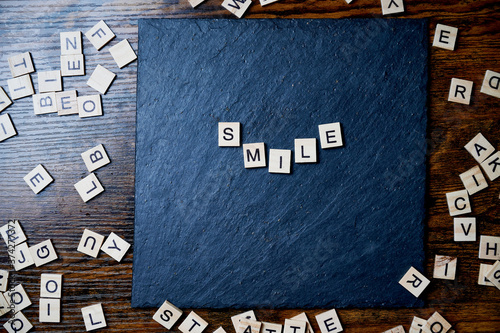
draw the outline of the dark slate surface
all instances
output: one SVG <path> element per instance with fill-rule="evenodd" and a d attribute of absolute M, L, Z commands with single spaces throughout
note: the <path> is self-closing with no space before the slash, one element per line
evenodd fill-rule
<path fill-rule="evenodd" d="M 139 48 L 137 112 L 135 237 L 132 306 L 160 306 L 165 298 L 182 308 L 252 308 L 409 307 L 423 305 L 397 283 L 411 265 L 422 271 L 424 255 L 423 244 L 424 213 L 427 56 L 427 22 L 420 20 L 220 20 L 153 19 L 139 21 Z M 265 142 L 266 148 L 293 149 L 294 138 L 319 138 L 317 125 L 341 121 L 345 147 L 319 151 L 319 164 L 292 165 L 292 175 L 269 174 L 267 169 L 244 169 L 242 148 L 218 148 L 217 127 L 219 121 L 237 121 L 242 123 L 242 143 Z"/>

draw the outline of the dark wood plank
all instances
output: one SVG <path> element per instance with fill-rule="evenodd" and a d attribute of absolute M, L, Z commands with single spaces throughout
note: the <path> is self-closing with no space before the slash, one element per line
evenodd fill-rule
<path fill-rule="evenodd" d="M 0 144 L 0 221 L 2 225 L 12 218 L 20 219 L 31 244 L 51 238 L 61 259 L 41 268 L 30 268 L 14 274 L 16 280 L 23 283 L 34 304 L 24 312 L 35 326 L 35 331 L 85 332 L 80 307 L 99 302 L 103 303 L 110 332 L 159 332 L 165 330 L 151 319 L 155 309 L 131 309 L 130 304 L 133 252 L 129 252 L 120 264 L 103 254 L 95 260 L 76 251 L 81 234 L 86 227 L 104 234 L 114 231 L 133 244 L 136 62 L 120 70 L 116 66 L 106 47 L 98 53 L 84 37 L 84 50 L 88 75 L 98 63 L 117 73 L 117 78 L 103 99 L 104 116 L 82 120 L 75 116 L 61 117 L 54 115 L 34 116 L 30 97 L 18 100 L 5 111 L 11 115 L 19 135 Z M 460 28 L 457 49 L 453 52 L 430 47 L 430 72 L 428 178 L 428 214 L 426 240 L 426 275 L 431 276 L 435 253 L 459 256 L 457 281 L 434 280 L 426 294 L 428 305 L 421 309 L 342 309 L 338 312 L 346 332 L 380 332 L 401 324 L 408 330 L 413 315 L 427 318 L 436 310 L 441 312 L 459 332 L 500 332 L 500 293 L 496 288 L 476 286 L 480 261 L 477 257 L 478 244 L 453 243 L 453 220 L 448 214 L 444 193 L 462 188 L 458 175 L 477 164 L 462 147 L 478 132 L 482 132 L 495 146 L 499 148 L 499 99 L 479 93 L 484 73 L 488 69 L 500 72 L 500 3 L 494 0 L 460 1 L 435 0 L 427 2 L 405 0 L 406 12 L 395 17 L 429 19 L 430 42 L 437 22 Z M 221 1 L 210 0 L 193 10 L 186 0 L 176 1 L 135 2 L 120 0 L 103 2 L 94 0 L 74 1 L 0 1 L 0 85 L 6 88 L 6 80 L 11 77 L 6 59 L 14 53 L 31 51 L 37 71 L 59 68 L 59 32 L 74 30 L 86 31 L 101 19 L 105 20 L 117 36 L 113 44 L 126 37 L 137 50 L 137 18 L 193 17 L 232 17 L 220 5 Z M 380 1 L 356 0 L 349 6 L 342 0 L 306 1 L 284 0 L 262 8 L 255 0 L 245 18 L 322 18 L 381 17 Z M 107 190 L 98 198 L 84 205 L 72 185 L 88 174 L 79 153 L 100 143 L 104 144 L 113 163 L 95 172 Z M 38 324 L 38 300 L 40 275 L 43 271 L 64 273 L 62 324 Z M 478 220 L 479 234 L 500 235 L 498 202 L 500 187 L 497 181 L 472 198 L 473 211 Z M 43 163 L 56 180 L 48 189 L 35 197 L 22 178 L 39 163 Z M 475 84 L 471 106 L 446 102 L 451 77 L 473 80 Z M 229 317 L 240 312 L 230 309 L 216 311 L 201 308 L 198 313 L 210 323 L 209 333 L 221 325 L 229 332 L 233 331 Z M 299 313 L 301 309 L 289 310 L 256 309 L 259 320 L 280 322 Z M 81 95 L 94 93 L 86 84 L 87 77 L 64 78 L 64 89 L 76 88 Z M 8 268 L 6 247 L 0 246 L 0 268 Z M 306 310 L 314 326 L 318 330 L 314 317 L 322 309 Z M 401 169 L 401 177 L 411 173 L 411 165 Z"/>

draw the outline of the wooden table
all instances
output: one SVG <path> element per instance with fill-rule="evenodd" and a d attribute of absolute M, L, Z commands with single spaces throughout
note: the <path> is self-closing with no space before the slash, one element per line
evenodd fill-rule
<path fill-rule="evenodd" d="M 80 119 L 76 116 L 34 116 L 31 97 L 18 100 L 5 111 L 11 115 L 19 135 L 0 143 L 0 222 L 5 225 L 9 219 L 20 219 L 31 246 L 51 238 L 61 259 L 44 266 L 11 273 L 13 279 L 24 285 L 33 303 L 24 313 L 35 326 L 35 331 L 85 332 L 80 308 L 102 301 L 110 332 L 157 332 L 166 331 L 151 319 L 156 309 L 132 309 L 130 305 L 133 250 L 119 263 L 103 253 L 95 260 L 76 251 L 83 229 L 88 228 L 105 235 L 113 231 L 133 244 L 134 192 L 135 103 L 137 61 L 122 69 L 117 68 L 106 47 L 98 53 L 84 36 L 87 76 L 64 78 L 64 90 L 77 89 L 81 95 L 95 93 L 85 82 L 98 63 L 117 72 L 117 78 L 103 99 L 104 117 Z M 426 318 L 438 310 L 458 332 L 500 332 L 500 290 L 477 285 L 479 265 L 478 253 L 479 243 L 454 243 L 453 238 L 453 219 L 448 215 L 445 193 L 464 188 L 458 175 L 477 164 L 462 147 L 480 131 L 499 148 L 500 100 L 479 92 L 486 69 L 500 72 L 500 2 L 495 0 L 457 1 L 436 0 L 428 1 L 405 0 L 406 12 L 393 17 L 429 19 L 430 74 L 428 174 L 426 237 L 426 276 L 432 276 L 435 253 L 459 257 L 457 278 L 453 281 L 433 280 L 426 293 L 427 305 L 420 309 L 339 309 L 338 313 L 346 332 L 381 332 L 401 324 L 408 330 L 413 316 Z M 85 32 L 101 19 L 105 20 L 117 36 L 112 45 L 126 37 L 137 50 L 137 18 L 197 17 L 232 17 L 217 1 L 209 0 L 193 10 L 186 0 L 144 1 L 111 0 L 107 1 L 3 1 L 0 5 L 0 84 L 5 88 L 10 75 L 7 59 L 13 54 L 30 51 L 37 71 L 59 69 L 59 32 L 77 30 Z M 328 18 L 381 17 L 380 1 L 355 0 L 349 5 L 343 0 L 309 1 L 284 0 L 261 8 L 255 0 L 245 18 Z M 105 145 L 112 163 L 96 172 L 106 190 L 101 196 L 84 204 L 72 186 L 88 174 L 80 156 L 81 152 L 100 143 Z M 40 285 L 40 273 L 64 273 L 61 324 L 38 324 L 38 304 Z M 499 180 L 472 197 L 473 215 L 477 216 L 479 234 L 500 236 L 499 211 Z M 39 163 L 43 164 L 56 180 L 39 195 L 34 195 L 22 178 Z M 459 35 L 455 52 L 430 46 L 437 23 L 458 27 Z M 470 106 L 446 101 L 452 77 L 475 81 Z M 211 323 L 206 332 L 211 332 L 221 325 L 229 332 L 233 332 L 230 317 L 242 311 L 197 309 L 197 313 Z M 255 309 L 259 321 L 281 322 L 303 311 Z M 1 259 L 0 268 L 8 269 L 6 247 L 0 246 Z M 306 310 L 315 330 L 320 331 L 313 317 L 325 309 Z M 402 166 L 401 173 L 411 173 L 411 166 Z"/>

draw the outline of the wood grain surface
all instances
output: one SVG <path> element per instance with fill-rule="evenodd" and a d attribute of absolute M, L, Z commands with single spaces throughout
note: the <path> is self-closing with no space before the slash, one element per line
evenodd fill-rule
<path fill-rule="evenodd" d="M 102 253 L 95 259 L 76 251 L 83 229 L 89 228 L 104 235 L 114 232 L 133 244 L 134 193 L 135 115 L 137 61 L 119 70 L 109 52 L 109 47 L 127 38 L 136 51 L 138 18 L 201 17 L 234 17 L 220 6 L 221 0 L 209 0 L 193 10 L 187 0 L 155 1 L 94 0 L 76 1 L 4 1 L 0 2 L 0 85 L 7 90 L 7 79 L 11 78 L 7 58 L 16 53 L 30 51 L 37 71 L 59 69 L 59 32 L 76 30 L 85 32 L 100 20 L 105 20 L 117 37 L 99 52 L 83 37 L 87 76 L 63 78 L 64 90 L 77 89 L 80 95 L 96 93 L 85 84 L 96 65 L 100 64 L 116 73 L 117 77 L 103 100 L 104 117 L 80 119 L 76 116 L 34 115 L 31 97 L 18 100 L 1 113 L 10 113 L 19 135 L 0 143 L 0 222 L 5 225 L 9 219 L 20 219 L 30 246 L 51 238 L 60 258 L 47 265 L 11 273 L 11 282 L 23 283 L 33 303 L 24 313 L 34 325 L 36 332 L 85 332 L 80 308 L 99 302 L 103 304 L 108 327 L 98 331 L 121 332 L 161 332 L 166 330 L 151 319 L 156 309 L 132 309 L 130 305 L 133 253 L 132 248 L 120 264 Z M 500 4 L 497 0 L 427 1 L 405 0 L 406 13 L 390 16 L 401 18 L 428 18 L 430 59 L 428 150 L 428 168 L 426 248 L 426 275 L 431 278 L 435 254 L 458 256 L 458 268 L 456 281 L 434 280 L 424 295 L 428 305 L 420 309 L 339 309 L 338 314 L 346 332 L 382 332 L 401 324 L 408 330 L 413 316 L 427 318 L 438 310 L 458 332 L 500 332 L 500 291 L 493 287 L 477 286 L 479 263 L 489 263 L 478 259 L 479 242 L 457 244 L 453 240 L 453 219 L 448 215 L 445 193 L 464 188 L 458 175 L 477 164 L 463 146 L 479 132 L 483 133 L 496 148 L 500 148 L 500 99 L 479 92 L 486 69 L 500 72 Z M 355 0 L 349 5 L 343 0 L 297 1 L 285 0 L 263 7 L 255 0 L 244 18 L 327 18 L 382 17 L 379 0 Z M 106 191 L 85 205 L 72 186 L 88 174 L 80 155 L 83 151 L 103 143 L 112 162 L 96 172 Z M 41 273 L 64 273 L 61 324 L 39 324 L 38 304 Z M 473 216 L 478 218 L 478 234 L 500 236 L 499 205 L 500 185 L 498 180 L 472 197 Z M 431 47 L 437 22 L 457 27 L 459 35 L 455 52 Z M 452 77 L 474 81 L 472 100 L 469 106 L 446 101 Z M 43 164 L 56 181 L 36 196 L 22 178 L 39 163 Z M 242 311 L 197 309 L 197 313 L 209 322 L 208 333 L 221 326 L 233 333 L 230 317 Z M 300 313 L 301 309 L 287 310 L 255 309 L 259 321 L 281 322 Z M 6 246 L 0 246 L 0 268 L 9 269 Z M 403 164 L 393 177 L 411 177 L 412 166 Z M 313 317 L 326 309 L 306 310 L 315 330 L 320 331 Z M 370 37 L 362 34 L 353 42 L 354 50 L 362 51 L 363 40 Z M 36 73 L 32 78 L 37 91 Z M 5 316 L 0 319 L 1 325 L 7 320 Z"/>

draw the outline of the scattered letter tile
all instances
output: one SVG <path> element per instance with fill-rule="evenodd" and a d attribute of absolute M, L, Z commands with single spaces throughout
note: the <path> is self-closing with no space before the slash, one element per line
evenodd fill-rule
<path fill-rule="evenodd" d="M 241 124 L 238 122 L 218 122 L 218 147 L 238 147 L 242 144 L 240 144 L 241 132 L 240 134 Z"/>
<path fill-rule="evenodd" d="M 245 312 L 231 317 L 231 319 L 233 326 L 236 332 L 238 330 L 239 326 L 240 319 L 245 319 L 243 318 L 249 319 L 256 320 L 255 312 L 252 310 Z"/>
<path fill-rule="evenodd" d="M 48 92 L 50 93 L 37 94 L 33 95 L 33 103 L 34 111 L 35 115 L 39 115 L 53 113 L 57 113 L 56 96 L 56 92 Z"/>
<path fill-rule="evenodd" d="M 60 57 L 61 65 L 61 74 L 63 77 L 76 76 L 81 76 L 85 75 L 85 62 L 83 54 L 74 54 L 72 55 L 63 55 Z"/>
<path fill-rule="evenodd" d="M 25 235 L 19 222 L 20 221 L 14 220 L 16 221 L 10 221 L 4 225 L 0 228 L 0 232 L 7 246 L 11 245 L 16 246 L 22 243 L 27 240 Z"/>
<path fill-rule="evenodd" d="M 35 194 L 37 194 L 50 184 L 54 180 L 52 178 L 41 164 L 39 164 L 29 173 L 24 177 L 25 182 L 26 182 Z"/>
<path fill-rule="evenodd" d="M 495 149 L 487 139 L 479 132 L 471 141 L 467 143 L 464 147 L 475 159 L 479 163 L 480 163 L 487 159 L 495 150 Z"/>
<path fill-rule="evenodd" d="M 324 312 L 316 316 L 316 320 L 318 323 L 319 328 L 322 333 L 334 333 L 341 332 L 344 330 L 343 329 L 338 316 L 335 309 L 333 309 L 326 312 Z"/>
<path fill-rule="evenodd" d="M 411 325 L 409 332 L 410 333 L 422 333 L 423 329 L 427 322 L 427 320 L 417 317 L 414 316 Z"/>
<path fill-rule="evenodd" d="M 42 273 L 41 275 L 40 298 L 61 298 L 62 282 L 62 274 L 54 274 Z"/>
<path fill-rule="evenodd" d="M 260 0 L 260 5 L 263 6 L 279 1 L 277 0 Z M 351 1 L 353 0 L 348 0 L 348 4 Z"/>
<path fill-rule="evenodd" d="M 428 333 L 437 332 L 448 332 L 451 327 L 451 326 L 438 312 L 434 312 L 434 314 L 428 319 L 426 324 L 424 327 L 424 332 L 430 332 Z"/>
<path fill-rule="evenodd" d="M 274 173 L 291 174 L 291 150 L 275 149 L 270 149 L 269 158 L 269 173 Z"/>
<path fill-rule="evenodd" d="M 224 0 L 222 4 L 223 7 L 233 14 L 239 18 L 241 18 L 250 6 L 252 2 L 251 0 Z"/>
<path fill-rule="evenodd" d="M 490 236 L 486 236 L 482 235 L 480 238 L 480 242 L 479 259 L 494 260 L 500 260 L 500 237 Z"/>
<path fill-rule="evenodd" d="M 315 138 L 304 138 L 302 139 L 295 139 L 294 141 L 295 163 L 317 163 L 317 146 Z"/>
<path fill-rule="evenodd" d="M 86 202 L 93 198 L 104 191 L 104 189 L 94 173 L 92 173 L 86 177 L 78 182 L 74 186 L 84 202 Z"/>
<path fill-rule="evenodd" d="M 88 150 L 81 154 L 83 160 L 89 172 L 92 172 L 110 163 L 109 158 L 102 144 L 99 145 Z"/>
<path fill-rule="evenodd" d="M 422 274 L 413 267 L 411 267 L 399 282 L 400 286 L 401 285 L 416 297 L 419 297 L 429 284 L 430 280 L 428 279 Z"/>
<path fill-rule="evenodd" d="M 488 187 L 488 183 L 484 177 L 479 166 L 476 166 L 471 169 L 459 175 L 466 189 L 470 196 Z"/>
<path fill-rule="evenodd" d="M 6 329 L 8 333 L 26 333 L 34 327 L 24 315 L 22 312 L 18 312 L 3 325 L 5 329 Z"/>
<path fill-rule="evenodd" d="M 40 298 L 39 305 L 39 319 L 41 323 L 60 323 L 60 299 L 56 299 Z"/>
<path fill-rule="evenodd" d="M 103 20 L 101 20 L 88 31 L 84 34 L 87 38 L 98 51 L 116 36 L 115 35 Z"/>
<path fill-rule="evenodd" d="M 463 218 L 457 217 L 459 218 L 454 218 L 454 241 L 459 242 L 472 242 L 476 241 L 476 217 L 461 217 Z"/>
<path fill-rule="evenodd" d="M 488 281 L 498 288 L 500 291 L 500 261 L 497 261 L 488 271 L 485 276 Z"/>
<path fill-rule="evenodd" d="M 457 258 L 448 256 L 436 255 L 435 258 L 433 278 L 440 279 L 453 280 L 455 279 L 457 263 Z"/>
<path fill-rule="evenodd" d="M 190 5 L 194 8 L 198 6 L 200 4 L 206 0 L 189 0 Z"/>
<path fill-rule="evenodd" d="M 114 233 L 112 231 L 102 246 L 101 250 L 113 258 L 117 261 L 120 262 L 125 255 L 127 251 L 130 247 L 130 244 L 123 239 Z"/>
<path fill-rule="evenodd" d="M 285 319 L 283 330 L 283 333 L 306 333 L 307 331 L 307 322 L 299 320 Z"/>
<path fill-rule="evenodd" d="M 15 246 L 14 259 L 14 269 L 17 271 L 21 270 L 30 266 L 34 264 L 34 261 L 32 257 L 27 243 L 25 242 Z"/>
<path fill-rule="evenodd" d="M 127 65 L 133 61 L 137 59 L 137 57 L 133 49 L 127 39 L 125 39 L 110 48 L 109 50 L 112 56 L 120 69 Z"/>
<path fill-rule="evenodd" d="M 240 319 L 240 322 L 239 327 L 236 333 L 260 333 L 261 326 L 262 326 L 261 322 L 255 320 L 242 318 L 244 319 Z"/>
<path fill-rule="evenodd" d="M 60 32 L 60 37 L 61 55 L 74 55 L 83 54 L 82 49 L 82 39 L 80 31 L 73 31 L 71 32 Z"/>
<path fill-rule="evenodd" d="M 265 145 L 262 141 L 262 143 L 255 143 L 243 144 L 244 164 L 245 168 L 253 168 L 266 167 L 266 160 Z"/>
<path fill-rule="evenodd" d="M 306 313 L 304 312 L 301 313 L 289 319 L 295 320 L 299 320 L 304 321 L 307 323 L 307 333 L 314 333 L 314 331 L 312 328 L 312 326 L 308 318 Z"/>
<path fill-rule="evenodd" d="M 437 24 L 436 27 L 433 43 L 433 46 L 453 51 L 455 47 L 455 44 L 458 32 L 457 28 L 452 27 L 441 24 Z"/>
<path fill-rule="evenodd" d="M 382 333 L 405 333 L 404 327 L 401 325 L 399 326 L 398 326 L 384 332 Z"/>
<path fill-rule="evenodd" d="M 481 166 L 490 180 L 492 181 L 500 177 L 500 151 L 498 151 L 492 155 L 481 163 Z"/>
<path fill-rule="evenodd" d="M 37 267 L 41 266 L 58 259 L 58 257 L 50 239 L 30 247 L 30 252 L 35 264 Z"/>
<path fill-rule="evenodd" d="M 2 111 L 12 104 L 12 101 L 2 87 L 0 87 L 0 112 Z"/>
<path fill-rule="evenodd" d="M 11 98 L 14 100 L 33 95 L 34 91 L 31 76 L 28 74 L 11 79 L 7 81 L 10 93 Z"/>
<path fill-rule="evenodd" d="M 38 87 L 39 93 L 52 92 L 57 92 L 62 91 L 62 82 L 61 73 L 59 69 L 54 71 L 50 71 L 38 72 Z"/>
<path fill-rule="evenodd" d="M 100 328 L 106 327 L 106 322 L 103 310 L 101 303 L 81 308 L 81 310 L 85 325 L 87 331 L 91 331 Z"/>
<path fill-rule="evenodd" d="M 404 5 L 403 0 L 381 0 L 382 11 L 383 15 L 387 15 L 392 14 L 404 12 Z"/>
<path fill-rule="evenodd" d="M 117 75 L 100 65 L 97 66 L 91 76 L 87 82 L 88 85 L 104 95 L 107 91 L 116 76 Z"/>
<path fill-rule="evenodd" d="M 214 333 L 227 333 L 224 329 L 223 327 L 220 327 L 213 332 Z"/>
<path fill-rule="evenodd" d="M 34 68 L 30 52 L 26 52 L 24 53 L 15 55 L 9 58 L 8 59 L 9 64 L 12 76 L 13 78 L 18 77 L 22 75 L 27 74 L 34 72 Z"/>
<path fill-rule="evenodd" d="M 4 293 L 0 293 L 0 317 L 1 317 L 7 313 L 9 313 L 11 310 L 9 302 L 8 303 L 3 294 Z"/>
<path fill-rule="evenodd" d="M 95 95 L 83 96 L 77 97 L 79 115 L 81 119 L 82 118 L 98 116 L 102 116 L 102 109 L 101 98 L 100 94 Z"/>
<path fill-rule="evenodd" d="M 104 240 L 104 236 L 90 230 L 85 229 L 79 244 L 77 251 L 88 255 L 92 257 L 96 258 L 98 254 Z"/>
<path fill-rule="evenodd" d="M 485 94 L 499 98 L 500 98 L 500 73 L 495 72 L 487 69 L 480 92 Z"/>
<path fill-rule="evenodd" d="M 265 322 L 262 322 L 261 333 L 282 333 L 282 326 L 281 324 Z"/>
<path fill-rule="evenodd" d="M 71 91 L 56 92 L 56 101 L 57 111 L 59 116 L 79 114 L 77 98 L 77 90 L 69 90 Z"/>
<path fill-rule="evenodd" d="M 344 146 L 343 145 L 341 127 L 340 122 L 324 124 L 318 126 L 319 130 L 321 148 L 324 149 L 338 147 Z"/>
<path fill-rule="evenodd" d="M 496 286 L 492 283 L 486 277 L 490 270 L 493 266 L 493 264 L 482 264 L 481 262 L 478 278 L 478 284 L 484 286 Z"/>
<path fill-rule="evenodd" d="M 471 212 L 471 208 L 470 204 L 469 197 L 467 190 L 458 191 L 446 193 L 450 216 L 455 216 L 465 214 Z"/>
<path fill-rule="evenodd" d="M 0 115 L 0 142 L 1 142 L 7 139 L 16 135 L 17 135 L 17 133 L 13 123 L 8 113 L 4 113 L 6 114 Z"/>
<path fill-rule="evenodd" d="M 178 328 L 182 333 L 201 333 L 208 325 L 209 324 L 194 312 L 192 311 L 187 317 L 181 324 Z"/>
<path fill-rule="evenodd" d="M 452 78 L 449 92 L 448 101 L 469 105 L 472 93 L 473 81 L 464 80 L 455 78 Z"/>
<path fill-rule="evenodd" d="M 13 305 L 14 312 L 22 311 L 22 310 L 26 308 L 32 304 L 26 292 L 21 284 L 18 284 L 15 288 L 11 289 L 4 293 L 4 296 L 8 303 Z"/>
<path fill-rule="evenodd" d="M 180 318 L 183 312 L 183 311 L 178 308 L 166 300 L 153 316 L 153 320 L 154 320 L 160 324 L 168 330 L 170 330 L 173 326 Z"/>
<path fill-rule="evenodd" d="M 0 269 L 0 292 L 5 292 L 7 289 L 8 283 L 9 271 Z"/>

